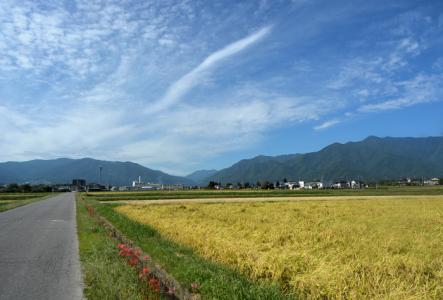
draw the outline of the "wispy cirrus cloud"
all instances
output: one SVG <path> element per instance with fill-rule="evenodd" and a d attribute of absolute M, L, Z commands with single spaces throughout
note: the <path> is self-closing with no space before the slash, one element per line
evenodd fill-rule
<path fill-rule="evenodd" d="M 169 107 L 179 101 L 181 97 L 182 97 L 195 86 L 199 84 L 199 83 L 209 70 L 224 60 L 242 51 L 256 43 L 269 34 L 272 28 L 271 26 L 267 26 L 248 36 L 232 43 L 206 57 L 200 64 L 175 82 L 168 88 L 164 96 L 158 101 L 148 108 L 147 113 L 156 113 Z"/>
<path fill-rule="evenodd" d="M 340 120 L 336 119 L 332 119 L 324 122 L 319 125 L 315 126 L 314 127 L 315 130 L 321 130 L 329 128 L 335 125 L 340 123 Z"/>
<path fill-rule="evenodd" d="M 426 75 L 420 74 L 409 80 L 392 83 L 396 90 L 396 94 L 400 96 L 400 97 L 384 101 L 366 104 L 358 108 L 358 112 L 374 112 L 399 109 L 419 104 L 428 103 L 438 101 L 440 101 L 443 94 L 443 89 L 440 87 L 443 82 L 443 77 L 440 75 Z"/>
<path fill-rule="evenodd" d="M 354 117 L 359 114 L 374 113 L 390 110 L 398 110 L 417 105 L 441 101 L 443 94 L 442 86 L 443 78 L 437 70 L 441 58 L 437 56 L 431 64 L 431 68 L 425 67 L 417 63 L 418 58 L 431 47 L 439 30 L 435 20 L 416 12 L 402 14 L 396 18 L 376 27 L 376 31 L 384 31 L 375 46 L 369 46 L 367 41 L 361 44 L 365 47 L 370 47 L 373 51 L 360 53 L 346 61 L 337 76 L 327 83 L 327 88 L 342 95 L 347 101 L 346 110 L 342 115 L 341 122 Z M 331 124 L 329 120 L 314 127 L 315 130 L 328 128 L 337 123 L 334 118 Z"/>

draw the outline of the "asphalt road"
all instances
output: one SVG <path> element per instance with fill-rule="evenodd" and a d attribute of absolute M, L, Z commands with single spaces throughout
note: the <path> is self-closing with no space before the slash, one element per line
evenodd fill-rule
<path fill-rule="evenodd" d="M 0 213 L 0 299 L 36 299 L 82 299 L 82 283 L 78 250 L 78 242 L 76 230 L 75 203 L 73 193 L 66 193 L 55 197 L 40 201 L 4 212 Z"/>

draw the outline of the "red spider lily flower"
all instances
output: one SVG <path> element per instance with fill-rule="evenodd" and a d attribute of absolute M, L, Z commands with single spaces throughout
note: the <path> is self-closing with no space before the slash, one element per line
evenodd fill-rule
<path fill-rule="evenodd" d="M 139 260 L 135 257 L 131 257 L 128 262 L 130 266 L 134 266 L 137 265 L 138 261 Z"/>
<path fill-rule="evenodd" d="M 139 277 L 140 279 L 144 277 L 148 274 L 150 273 L 150 272 L 149 268 L 145 267 L 139 272 Z"/>
<path fill-rule="evenodd" d="M 150 257 L 147 255 L 146 254 L 143 258 L 144 261 L 150 260 Z"/>
<path fill-rule="evenodd" d="M 125 245 L 121 243 L 119 243 L 117 247 L 118 249 L 123 250 L 125 247 Z"/>
<path fill-rule="evenodd" d="M 152 277 L 149 281 L 149 284 L 154 291 L 159 292 L 160 292 L 160 283 L 157 279 L 153 278 Z"/>
<path fill-rule="evenodd" d="M 135 254 L 138 258 L 140 256 L 142 252 L 140 248 L 135 248 L 134 252 L 134 256 Z"/>

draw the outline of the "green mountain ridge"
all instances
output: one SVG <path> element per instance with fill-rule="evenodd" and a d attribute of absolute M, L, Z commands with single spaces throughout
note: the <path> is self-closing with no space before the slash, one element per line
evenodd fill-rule
<path fill-rule="evenodd" d="M 356 142 L 349 142 L 344 144 L 336 143 L 330 145 L 317 152 L 302 154 L 294 154 L 275 156 L 259 156 L 249 159 L 245 159 L 206 178 L 206 182 L 213 181 L 225 183 L 248 182 L 253 183 L 266 180 L 275 181 L 285 178 L 289 180 L 325 180 L 332 181 L 345 179 L 359 179 L 367 181 L 373 181 L 387 179 L 400 179 L 406 177 L 443 177 L 443 137 L 409 138 L 394 138 L 390 137 L 382 138 L 371 136 L 362 141 Z"/>
<path fill-rule="evenodd" d="M 23 162 L 8 162 L 0 163 L 0 184 L 17 183 L 69 183 L 76 178 L 84 179 L 88 182 L 99 183 L 99 167 L 102 166 L 102 184 L 117 185 L 122 186 L 131 184 L 133 180 L 137 180 L 140 175 L 143 182 L 170 184 L 175 184 L 179 183 L 189 185 L 195 185 L 193 181 L 183 177 L 170 175 L 157 170 L 153 170 L 132 162 L 105 161 L 88 158 L 76 159 L 61 158 L 52 160 L 34 160 Z"/>

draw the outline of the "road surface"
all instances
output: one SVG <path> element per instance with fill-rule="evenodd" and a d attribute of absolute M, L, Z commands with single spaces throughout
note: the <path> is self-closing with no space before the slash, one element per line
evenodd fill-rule
<path fill-rule="evenodd" d="M 82 299 L 82 283 L 78 251 L 78 242 L 76 230 L 76 218 L 74 193 L 65 193 L 54 197 L 0 213 L 0 299 L 18 299 L 22 300 L 29 299 L 37 300 L 42 299 Z"/>

